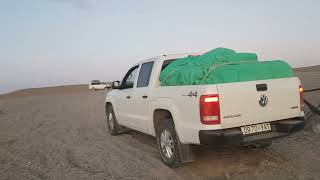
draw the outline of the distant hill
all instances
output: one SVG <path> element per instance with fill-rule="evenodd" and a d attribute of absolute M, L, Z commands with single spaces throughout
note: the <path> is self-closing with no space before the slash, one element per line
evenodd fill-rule
<path fill-rule="evenodd" d="M 63 86 L 58 86 L 48 87 L 34 88 L 17 90 L 10 93 L 0 95 L 0 99 L 2 98 L 21 97 L 37 96 L 42 95 L 47 95 L 52 94 L 50 95 L 57 94 L 72 94 L 81 92 L 88 91 L 87 85 L 67 85 Z"/>
<path fill-rule="evenodd" d="M 294 71 L 297 72 L 313 72 L 317 71 L 320 72 L 320 65 L 315 65 L 317 66 L 304 67 L 298 68 L 294 68 Z"/>

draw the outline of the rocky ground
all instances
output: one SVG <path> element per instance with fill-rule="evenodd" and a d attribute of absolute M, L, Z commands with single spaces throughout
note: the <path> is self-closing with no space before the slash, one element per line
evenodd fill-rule
<path fill-rule="evenodd" d="M 47 88 L 18 91 L 7 95 L 0 96 L 0 179 L 144 179 L 320 179 L 320 135 L 315 127 L 320 123 L 320 117 L 315 115 L 308 117 L 311 125 L 303 131 L 286 138 L 275 141 L 271 147 L 266 149 L 238 148 L 211 149 L 204 147 L 195 146 L 196 161 L 175 169 L 170 169 L 161 162 L 155 144 L 155 138 L 135 131 L 115 137 L 108 134 L 105 121 L 104 104 L 105 91 L 88 91 L 85 85 Z M 319 81 L 319 76 L 313 72 L 301 72 L 297 73 L 305 86 L 312 86 Z M 314 103 L 320 104 L 319 97 L 320 92 L 306 95 Z"/>

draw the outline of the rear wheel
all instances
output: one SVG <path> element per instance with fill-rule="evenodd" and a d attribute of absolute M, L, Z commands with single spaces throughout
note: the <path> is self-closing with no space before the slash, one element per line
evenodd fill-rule
<path fill-rule="evenodd" d="M 106 107 L 106 117 L 107 115 L 106 119 L 109 132 L 112 135 L 118 135 L 119 133 L 120 127 L 117 120 L 115 115 L 114 112 L 113 108 L 111 104 L 107 104 Z"/>
<path fill-rule="evenodd" d="M 157 142 L 158 150 L 161 156 L 162 161 L 166 164 L 171 167 L 177 167 L 181 164 L 181 160 L 179 148 L 179 142 L 174 126 L 173 120 L 171 119 L 165 119 L 160 126 L 157 131 Z"/>

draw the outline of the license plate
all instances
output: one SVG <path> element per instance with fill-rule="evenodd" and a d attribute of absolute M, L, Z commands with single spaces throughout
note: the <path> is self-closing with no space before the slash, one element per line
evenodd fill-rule
<path fill-rule="evenodd" d="M 259 124 L 255 125 L 245 126 L 241 127 L 241 130 L 244 135 L 256 133 L 262 132 L 269 131 L 271 130 L 271 126 L 270 123 L 265 123 L 263 124 Z"/>

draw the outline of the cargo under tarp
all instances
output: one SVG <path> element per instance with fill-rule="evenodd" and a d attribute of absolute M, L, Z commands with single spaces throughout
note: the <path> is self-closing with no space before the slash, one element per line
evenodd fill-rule
<path fill-rule="evenodd" d="M 169 64 L 161 73 L 160 76 L 161 86 L 193 85 L 210 84 L 214 84 L 260 80 L 293 77 L 294 75 L 291 67 L 285 62 L 281 60 L 265 61 L 258 61 L 257 55 L 253 53 L 238 53 L 233 50 L 224 48 L 217 48 L 199 56 L 191 56 L 184 58 L 178 59 Z"/>

